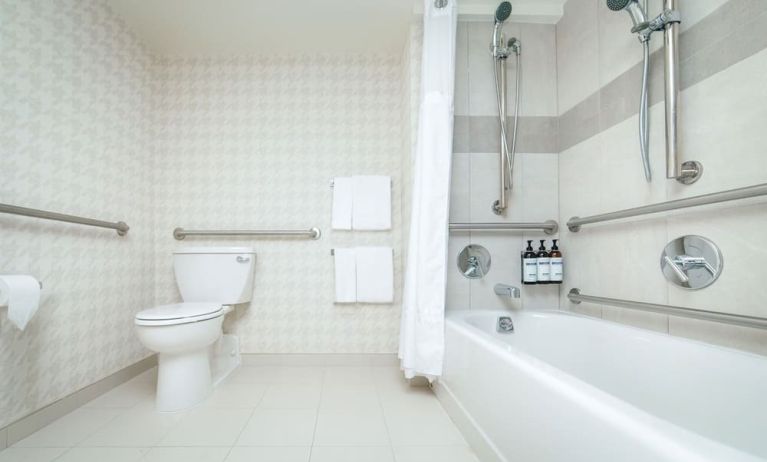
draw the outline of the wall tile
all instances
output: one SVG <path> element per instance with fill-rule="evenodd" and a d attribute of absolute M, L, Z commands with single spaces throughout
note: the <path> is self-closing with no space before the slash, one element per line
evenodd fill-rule
<path fill-rule="evenodd" d="M 497 222 L 521 220 L 523 213 L 521 194 L 521 189 L 517 188 L 513 189 L 509 195 L 508 207 L 505 214 L 500 216 L 495 214 L 492 209 L 493 202 L 499 199 L 500 191 L 500 177 L 499 173 L 500 163 L 499 153 L 472 153 L 470 157 L 471 167 L 471 190 L 470 221 L 474 223 L 485 222 Z M 515 163 L 513 183 L 517 185 L 521 184 L 523 158 L 518 158 Z"/>
<path fill-rule="evenodd" d="M 520 24 L 520 39 L 522 43 L 522 68 L 520 97 L 521 101 L 520 112 L 522 116 L 551 116 L 558 115 L 557 108 L 557 102 L 556 35 L 555 26 L 549 25 L 527 24 Z M 513 60 L 509 57 L 509 71 L 508 80 L 509 98 L 508 107 L 509 115 L 513 115 L 514 101 L 514 86 L 516 75 L 513 65 Z"/>
<path fill-rule="evenodd" d="M 733 348 L 744 350 L 763 355 L 767 355 L 767 330 L 755 329 L 693 319 L 669 316 L 669 332 L 673 335 L 680 336 Z"/>
<path fill-rule="evenodd" d="M 456 44 L 456 57 L 455 66 L 456 70 L 455 81 L 455 94 L 454 107 L 455 115 L 460 116 L 465 116 L 470 114 L 469 107 L 469 41 L 468 26 L 466 22 L 459 22 L 457 27 Z"/>
<path fill-rule="evenodd" d="M 470 159 L 470 154 L 466 153 L 458 153 L 453 155 L 452 174 L 450 197 L 450 222 L 470 222 L 470 217 L 471 174 Z"/>
<path fill-rule="evenodd" d="M 471 308 L 471 280 L 463 276 L 458 268 L 457 263 L 458 255 L 465 247 L 471 243 L 470 233 L 465 231 L 459 232 L 453 232 L 451 233 L 448 245 L 447 272 L 447 293 L 446 310 L 466 310 Z"/>
<path fill-rule="evenodd" d="M 559 115 L 563 114 L 590 95 L 599 89 L 599 49 L 598 6 L 601 2 L 597 0 L 569 0 L 564 6 L 564 15 L 556 27 L 557 59 L 558 105 Z"/>

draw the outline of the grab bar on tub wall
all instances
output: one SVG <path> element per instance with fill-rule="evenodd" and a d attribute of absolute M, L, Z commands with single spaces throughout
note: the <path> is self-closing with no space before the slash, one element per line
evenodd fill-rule
<path fill-rule="evenodd" d="M 480 231 L 485 230 L 508 231 L 540 230 L 549 235 L 558 233 L 558 223 L 552 219 L 547 221 L 538 223 L 537 222 L 525 223 L 521 222 L 515 223 L 509 222 L 487 223 L 450 223 L 448 228 L 452 231 Z"/>
<path fill-rule="evenodd" d="M 315 227 L 307 230 L 288 230 L 282 229 L 260 230 L 187 230 L 179 227 L 173 230 L 173 235 L 176 240 L 182 240 L 187 236 L 240 236 L 263 237 L 288 237 L 307 238 L 315 240 L 321 238 L 321 230 Z"/>
<path fill-rule="evenodd" d="M 568 229 L 573 232 L 578 232 L 583 225 L 615 220 L 637 216 L 693 207 L 718 203 L 761 196 L 767 195 L 767 183 L 757 185 L 691 197 L 654 204 L 613 212 L 581 218 L 579 217 L 572 217 L 567 223 Z"/>
<path fill-rule="evenodd" d="M 4 213 L 64 222 L 111 229 L 116 230 L 119 236 L 125 236 L 129 230 L 129 226 L 124 222 L 111 222 L 82 217 L 54 212 L 17 206 L 6 204 L 0 204 L 0 213 Z"/>
<path fill-rule="evenodd" d="M 586 295 L 581 294 L 580 289 L 572 288 L 568 294 L 568 298 L 572 303 L 579 304 L 583 302 L 615 306 L 630 309 L 697 319 L 701 320 L 718 322 L 752 328 L 767 329 L 767 318 L 716 312 L 712 311 L 667 305 L 641 302 Z"/>

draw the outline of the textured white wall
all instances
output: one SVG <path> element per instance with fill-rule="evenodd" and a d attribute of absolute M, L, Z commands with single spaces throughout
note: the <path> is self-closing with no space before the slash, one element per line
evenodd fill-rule
<path fill-rule="evenodd" d="M 408 121 L 402 121 L 405 87 L 402 81 L 403 60 L 400 55 L 359 54 L 339 55 L 315 53 L 298 56 L 274 56 L 228 60 L 158 60 L 154 66 L 154 108 L 155 172 L 158 180 L 155 207 L 156 229 L 157 303 L 179 300 L 173 279 L 171 251 L 182 245 L 252 245 L 258 253 L 253 303 L 238 309 L 226 327 L 240 336 L 243 353 L 393 353 L 396 349 L 400 313 L 403 229 L 402 204 L 404 139 L 408 136 Z M 391 305 L 334 305 L 333 300 L 333 260 L 330 248 L 356 245 L 386 245 L 395 248 L 395 303 Z M 330 230 L 332 191 L 328 183 L 333 177 L 354 174 L 385 174 L 393 177 L 393 230 L 389 232 L 345 232 Z M 228 239 L 175 241 L 170 234 L 176 226 L 191 228 L 300 228 L 319 227 L 325 232 L 321 241 Z"/>
<path fill-rule="evenodd" d="M 31 274 L 44 283 L 40 310 L 25 332 L 17 331 L 0 312 L 0 428 L 26 414 L 79 389 L 148 355 L 134 336 L 132 314 L 153 304 L 154 266 L 152 239 L 152 179 L 153 165 L 147 133 L 147 113 L 150 89 L 148 75 L 150 60 L 144 50 L 101 1 L 69 0 L 65 1 L 4 1 L 0 3 L 2 62 L 0 69 L 0 202 L 113 221 L 124 220 L 132 227 L 127 237 L 118 237 L 115 231 L 7 215 L 0 216 L 0 274 Z"/>

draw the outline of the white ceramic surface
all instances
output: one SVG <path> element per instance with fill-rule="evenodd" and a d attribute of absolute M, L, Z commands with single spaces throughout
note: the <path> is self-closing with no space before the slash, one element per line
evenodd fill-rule
<path fill-rule="evenodd" d="M 449 313 L 446 331 L 445 373 L 439 385 L 446 388 L 474 420 L 481 433 L 509 460 L 561 461 L 573 459 L 595 461 L 724 461 L 741 462 L 767 460 L 767 444 L 762 432 L 767 426 L 767 405 L 763 397 L 763 386 L 767 381 L 767 358 L 564 312 L 455 311 Z M 495 323 L 500 315 L 513 317 L 515 328 L 514 334 L 496 334 Z"/>

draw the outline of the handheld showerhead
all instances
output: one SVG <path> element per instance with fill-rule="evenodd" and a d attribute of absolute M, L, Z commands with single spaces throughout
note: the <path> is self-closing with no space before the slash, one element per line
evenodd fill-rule
<path fill-rule="evenodd" d="M 630 14 L 633 24 L 632 32 L 638 32 L 647 27 L 648 26 L 646 15 L 644 10 L 637 0 L 607 0 L 606 2 L 609 9 L 616 11 L 626 10 Z"/>
<path fill-rule="evenodd" d="M 499 5 L 496 10 L 494 18 L 493 44 L 497 47 L 500 41 L 500 34 L 503 24 L 509 17 L 511 13 L 512 9 L 511 3 L 507 1 L 502 1 Z"/>
<path fill-rule="evenodd" d="M 508 1 L 504 1 L 499 4 L 496 10 L 495 15 L 495 23 L 501 23 L 507 20 L 510 16 L 512 9 L 512 4 Z"/>

